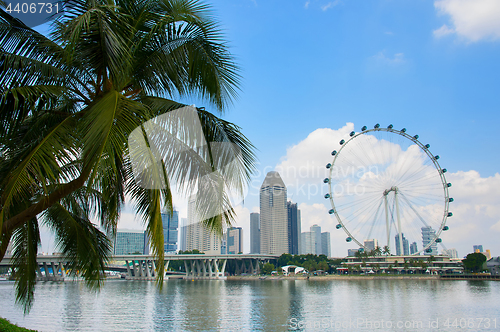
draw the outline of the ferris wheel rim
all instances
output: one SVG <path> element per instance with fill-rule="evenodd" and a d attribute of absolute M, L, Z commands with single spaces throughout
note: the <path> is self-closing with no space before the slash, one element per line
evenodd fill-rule
<path fill-rule="evenodd" d="M 450 200 L 448 188 L 450 184 L 446 181 L 445 172 L 446 170 L 441 167 L 436 157 L 430 153 L 429 146 L 425 145 L 418 140 L 418 135 L 412 136 L 406 133 L 406 129 L 401 130 L 393 129 L 392 125 L 386 128 L 381 127 L 377 124 L 373 129 L 367 129 L 364 126 L 361 132 L 357 132 L 352 131 L 349 138 L 346 140 L 342 139 L 340 142 L 341 148 L 335 152 L 333 160 L 328 168 L 330 168 L 328 178 L 328 184 L 329 200 L 334 214 L 341 227 L 348 237 L 362 248 L 366 249 L 365 245 L 360 242 L 355 236 L 353 236 L 342 220 L 336 208 L 333 197 L 332 182 L 332 173 L 335 162 L 342 151 L 350 142 L 359 137 L 372 132 L 383 132 L 397 134 L 411 141 L 417 145 L 420 150 L 424 152 L 427 158 L 431 160 L 434 167 L 438 173 L 442 184 L 445 202 L 443 216 L 439 227 L 434 236 L 424 248 L 410 255 L 418 255 L 432 246 L 440 236 L 443 231 L 449 216 L 449 206 Z"/>

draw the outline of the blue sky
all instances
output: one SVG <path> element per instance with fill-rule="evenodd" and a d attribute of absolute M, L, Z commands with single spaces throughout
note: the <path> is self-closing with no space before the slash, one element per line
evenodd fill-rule
<path fill-rule="evenodd" d="M 260 187 L 265 171 L 286 161 L 290 164 L 303 158 L 314 161 L 316 157 L 307 154 L 295 156 L 292 150 L 316 144 L 305 139 L 318 128 L 329 128 L 336 132 L 351 122 L 357 132 L 364 124 L 370 127 L 377 123 L 386 126 L 391 123 L 397 128 L 406 127 L 410 133 L 420 135 L 421 140 L 432 144 L 432 151 L 441 156 L 440 164 L 451 172 L 449 179 L 457 179 L 449 194 L 457 199 L 453 207 L 454 217 L 449 219 L 450 231 L 444 240 L 448 248 L 455 247 L 462 256 L 473 250 L 471 245 L 481 243 L 498 256 L 500 249 L 497 240 L 500 229 L 500 211 L 495 207 L 499 201 L 499 163 L 497 127 L 499 120 L 500 56 L 500 9 L 497 1 L 326 1 L 290 1 L 229 0 L 217 2 L 214 7 L 241 67 L 243 79 L 242 92 L 225 117 L 239 125 L 257 148 L 260 165 L 259 172 L 253 182 L 253 187 Z M 340 243 L 346 236 L 335 236 L 327 215 L 320 217 L 318 209 L 311 209 L 312 205 L 325 203 L 320 196 L 306 197 L 296 191 L 293 200 L 303 205 L 303 232 L 315 221 L 332 234 L 332 255 L 344 255 L 345 243 Z M 251 211 L 258 211 L 258 190 L 253 188 L 243 206 Z M 330 150 L 325 148 L 324 155 L 328 159 Z"/>
<path fill-rule="evenodd" d="M 256 145 L 259 166 L 243 205 L 237 207 L 239 225 L 243 226 L 245 251 L 249 251 L 249 212 L 258 212 L 258 190 L 266 172 L 282 165 L 298 165 L 307 161 L 323 165 L 338 142 L 337 138 L 363 126 L 394 124 L 395 128 L 407 128 L 409 133 L 418 134 L 424 143 L 431 143 L 433 152 L 441 156 L 440 164 L 448 169 L 449 178 L 455 182 L 450 192 L 456 201 L 452 207 L 455 216 L 449 221 L 450 230 L 443 239 L 448 248 L 457 247 L 460 257 L 472 252 L 472 244 L 482 244 L 495 255 L 500 255 L 500 246 L 497 240 L 500 235 L 500 182 L 497 126 L 499 122 L 500 90 L 500 2 L 493 0 L 398 1 L 394 0 L 351 1 L 307 0 L 220 0 L 212 3 L 214 15 L 218 18 L 241 69 L 242 81 L 240 94 L 223 117 L 242 127 L 243 133 Z M 316 222 L 332 234 L 332 256 L 344 256 L 346 252 L 345 236 L 334 229 L 323 194 L 327 187 L 321 187 L 317 195 L 305 195 L 291 185 L 288 196 L 302 208 L 303 232 Z M 120 227 L 141 228 L 139 221 L 134 224 L 132 210 L 126 209 Z M 320 183 L 322 175 L 314 174 L 314 165 L 302 183 Z M 186 218 L 186 203 L 180 200 L 176 205 Z M 207 106 L 202 100 L 188 100 L 198 106 Z M 296 180 L 284 177 L 286 185 Z"/>

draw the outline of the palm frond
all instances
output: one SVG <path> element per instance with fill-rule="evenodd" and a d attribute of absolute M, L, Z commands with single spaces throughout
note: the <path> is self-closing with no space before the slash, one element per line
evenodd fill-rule
<path fill-rule="evenodd" d="M 36 275 L 38 266 L 37 257 L 38 246 L 40 245 L 40 237 L 37 218 L 33 218 L 28 222 L 24 224 L 15 231 L 13 235 L 13 246 L 12 267 L 15 272 L 16 278 L 16 302 L 20 303 L 23 305 L 25 313 L 28 312 L 33 302 L 34 296 L 34 292 L 36 281 Z"/>
<path fill-rule="evenodd" d="M 106 235 L 97 228 L 89 219 L 86 213 L 72 195 L 68 195 L 61 203 L 56 203 L 44 212 L 43 217 L 44 224 L 55 232 L 56 236 L 56 246 L 62 253 L 68 261 L 68 268 L 71 273 L 81 275 L 85 280 L 88 286 L 95 288 L 99 287 L 102 281 L 101 274 L 103 274 L 107 262 L 111 253 L 111 242 Z"/>

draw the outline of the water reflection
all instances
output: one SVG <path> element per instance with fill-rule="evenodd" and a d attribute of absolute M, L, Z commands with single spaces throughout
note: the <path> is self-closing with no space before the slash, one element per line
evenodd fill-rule
<path fill-rule="evenodd" d="M 407 280 L 263 280 L 231 281 L 167 280 L 161 290 L 152 282 L 126 281 L 107 281 L 100 292 L 92 292 L 80 282 L 42 283 L 37 285 L 33 309 L 29 315 L 23 316 L 21 307 L 15 305 L 14 283 L 0 283 L 0 301 L 3 305 L 0 315 L 23 326 L 44 331 L 201 331 L 248 331 L 323 330 L 366 331 L 395 329 L 382 324 L 410 324 L 403 329 L 417 331 L 432 330 L 430 322 L 440 322 L 439 331 L 455 331 L 443 325 L 446 319 L 463 318 L 497 318 L 496 308 L 500 307 L 500 283 L 492 281 L 448 281 L 411 279 Z M 483 330 L 477 326 L 473 330 Z"/>

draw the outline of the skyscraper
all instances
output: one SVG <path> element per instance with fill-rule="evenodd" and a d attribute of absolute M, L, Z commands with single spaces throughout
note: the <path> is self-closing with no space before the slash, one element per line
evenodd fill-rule
<path fill-rule="evenodd" d="M 365 250 L 370 251 L 374 250 L 377 246 L 378 248 L 378 243 L 377 239 L 372 239 L 368 240 L 364 240 L 364 244 Z"/>
<path fill-rule="evenodd" d="M 404 233 L 402 233 L 403 249 L 402 253 L 400 250 L 400 243 L 399 234 L 396 234 L 395 238 L 395 242 L 396 254 L 399 255 L 409 255 L 409 241 L 404 237 Z"/>
<path fill-rule="evenodd" d="M 231 227 L 233 228 L 228 228 L 226 234 L 226 253 L 229 254 L 235 254 L 242 253 L 243 249 L 243 241 L 242 228 L 240 227 Z"/>
<path fill-rule="evenodd" d="M 179 215 L 178 211 L 173 211 L 171 216 L 169 213 L 162 213 L 161 216 L 163 225 L 164 241 L 164 252 L 169 252 L 171 253 L 177 251 L 178 233 L 179 219 Z"/>
<path fill-rule="evenodd" d="M 255 254 L 260 254 L 260 214 L 258 213 L 251 213 L 250 216 L 250 253 Z"/>
<path fill-rule="evenodd" d="M 195 207 L 195 199 L 191 198 L 188 202 L 188 224 L 186 228 L 186 250 L 191 251 L 196 249 L 207 254 L 221 254 L 221 236 L 218 234 L 210 230 L 198 219 Z"/>
<path fill-rule="evenodd" d="M 123 230 L 118 230 L 115 239 L 113 249 L 114 255 L 142 254 L 149 254 L 149 248 L 148 239 L 145 231 Z"/>
<path fill-rule="evenodd" d="M 414 254 L 414 253 L 418 252 L 417 244 L 418 243 L 414 242 L 410 244 L 410 254 Z"/>
<path fill-rule="evenodd" d="M 311 232 L 302 232 L 301 235 L 301 250 L 300 254 L 302 255 L 311 254 L 315 254 L 315 241 L 314 239 L 315 233 Z"/>
<path fill-rule="evenodd" d="M 286 187 L 278 172 L 273 171 L 268 173 L 260 189 L 260 229 L 261 235 L 260 254 L 279 254 L 288 253 L 289 248 L 288 237 L 287 198 Z"/>
<path fill-rule="evenodd" d="M 288 227 L 288 235 L 289 247 L 288 252 L 295 255 L 299 253 L 299 246 L 301 230 L 300 210 L 298 210 L 296 203 L 289 201 L 287 203 Z"/>
<path fill-rule="evenodd" d="M 421 228 L 422 233 L 422 237 L 423 247 L 424 249 L 431 241 L 431 240 L 435 238 L 435 230 L 433 230 L 431 226 L 426 226 Z M 437 255 L 438 253 L 437 249 L 437 245 L 434 241 L 430 247 L 425 250 L 424 253 L 426 255 Z"/>
<path fill-rule="evenodd" d="M 312 226 L 311 225 L 310 230 L 311 232 L 315 234 L 313 235 L 314 241 L 314 254 L 318 255 L 322 253 L 322 246 L 321 239 L 322 241 L 321 234 L 321 227 L 316 224 Z"/>
<path fill-rule="evenodd" d="M 483 250 L 483 246 L 481 245 L 473 245 L 473 252 L 476 253 L 480 253 L 484 252 Z"/>
<path fill-rule="evenodd" d="M 300 254 L 304 255 L 306 254 L 325 255 L 330 258 L 331 254 L 330 233 L 328 232 L 321 232 L 321 227 L 317 225 L 310 226 L 310 232 L 301 232 L 301 249 Z"/>
<path fill-rule="evenodd" d="M 180 237 L 179 242 L 180 240 L 179 249 L 179 250 L 184 251 L 188 250 L 187 249 L 187 227 L 188 223 L 187 218 L 181 218 Z"/>
<path fill-rule="evenodd" d="M 328 256 L 326 257 L 331 257 L 331 247 L 330 236 L 330 232 L 322 232 L 321 235 L 321 240 L 322 250 L 321 254 Z"/>

